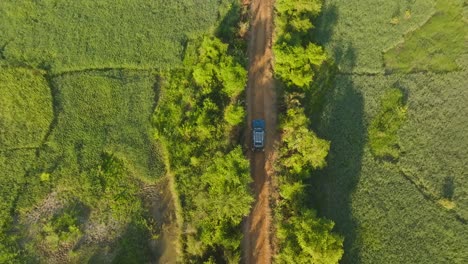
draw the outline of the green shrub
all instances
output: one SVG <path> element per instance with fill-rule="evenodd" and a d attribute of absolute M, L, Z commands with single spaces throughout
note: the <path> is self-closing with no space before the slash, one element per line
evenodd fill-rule
<path fill-rule="evenodd" d="M 382 96 L 379 113 L 374 118 L 369 128 L 369 144 L 374 155 L 379 158 L 383 158 L 398 159 L 400 154 L 399 145 L 399 141 L 397 133 L 400 128 L 406 119 L 406 114 L 407 108 L 404 104 L 403 99 L 403 92 L 398 89 L 391 89 Z"/>
<path fill-rule="evenodd" d="M 168 151 L 170 167 L 175 176 L 177 187 L 181 200 L 184 217 L 189 232 L 185 235 L 185 249 L 187 258 L 192 264 L 212 260 L 228 261 L 239 260 L 241 231 L 239 226 L 243 218 L 249 213 L 250 205 L 253 199 L 248 186 L 251 180 L 248 172 L 248 162 L 243 155 L 241 149 L 230 135 L 242 121 L 244 117 L 244 111 L 236 102 L 246 84 L 246 72 L 228 50 L 226 45 L 216 38 L 204 37 L 188 44 L 185 60 L 186 69 L 164 73 L 162 83 L 160 100 L 154 112 L 153 121 L 156 132 L 155 136 Z"/>
<path fill-rule="evenodd" d="M 305 209 L 286 220 L 284 224 L 280 225 L 278 232 L 278 239 L 282 245 L 282 249 L 276 258 L 276 263 L 315 263 L 320 264 L 331 263 L 338 263 L 343 254 L 343 238 L 331 232 L 334 225 L 332 221 L 322 218 L 317 217 L 316 212 L 312 210 Z"/>
<path fill-rule="evenodd" d="M 308 175 L 309 171 L 307 170 L 310 168 L 318 169 L 326 166 L 326 158 L 330 146 L 330 142 L 319 138 L 314 132 L 308 129 L 309 125 L 309 121 L 305 115 L 303 108 L 289 108 L 281 122 L 282 136 L 282 141 L 283 143 L 279 150 L 281 163 L 291 174 Z"/>
<path fill-rule="evenodd" d="M 311 43 L 305 47 L 299 46 L 290 46 L 286 44 L 277 44 L 274 46 L 275 60 L 274 69 L 279 78 L 287 84 L 287 85 L 294 86 L 301 88 L 305 88 L 311 84 L 314 76 L 314 71 L 325 61 L 326 57 L 321 47 Z"/>
<path fill-rule="evenodd" d="M 314 76 L 314 72 L 323 62 L 327 58 L 322 48 L 310 42 L 310 36 L 309 32 L 313 27 L 311 20 L 319 14 L 321 6 L 321 1 L 317 0 L 304 0 L 298 1 L 284 0 L 280 0 L 275 3 L 276 15 L 276 38 L 273 49 L 275 55 L 274 72 L 283 82 L 289 86 L 295 86 L 300 88 L 304 88 L 310 85 Z"/>

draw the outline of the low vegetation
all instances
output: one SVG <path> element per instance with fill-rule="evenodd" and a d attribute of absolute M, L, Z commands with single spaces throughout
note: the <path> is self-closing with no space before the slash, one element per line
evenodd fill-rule
<path fill-rule="evenodd" d="M 52 100 L 52 96 L 46 79 L 42 71 L 23 68 L 0 67 L 0 102 L 0 151 L 4 151 L 10 149 L 39 147 L 43 140 L 48 130 L 53 117 Z"/>
<path fill-rule="evenodd" d="M 462 263 L 468 256 L 462 245 L 468 236 L 466 232 L 467 183 L 464 171 L 466 167 L 461 157 L 467 156 L 466 123 L 468 114 L 464 103 L 467 99 L 466 60 L 465 52 L 454 46 L 463 45 L 458 39 L 464 35 L 460 28 L 457 36 L 447 37 L 450 30 L 446 25 L 458 25 L 463 22 L 462 9 L 459 1 L 442 2 L 438 1 L 363 1 L 325 0 L 322 14 L 316 21 L 315 35 L 338 67 L 329 82 L 318 73 L 315 83 L 321 87 L 331 86 L 318 96 L 324 99 L 321 104 L 315 104 L 313 97 L 306 94 L 306 107 L 313 103 L 319 114 L 312 114 L 308 108 L 306 114 L 318 122 L 311 123 L 319 136 L 331 141 L 326 167 L 308 181 L 313 189 L 311 200 L 317 202 L 318 214 L 335 221 L 334 230 L 344 237 L 344 253 L 341 263 Z M 387 153 L 397 153 L 398 158 L 376 158 L 375 146 Z M 393 98 L 392 111 L 382 111 L 384 98 Z M 455 61 L 458 68 L 446 68 Z M 385 124 L 384 129 L 376 129 L 378 123 Z M 434 46 L 441 49 L 431 56 Z M 375 138 L 385 139 L 375 145 Z M 441 47 L 442 41 L 450 46 Z"/>
<path fill-rule="evenodd" d="M 1 32 L 0 41 L 3 57 L 11 63 L 36 67 L 58 73 L 88 69 L 119 68 L 142 69 L 168 68 L 180 65 L 185 43 L 189 35 L 205 32 L 216 23 L 220 1 L 208 0 L 203 2 L 179 0 L 169 2 L 162 0 L 148 2 L 143 0 L 119 1 L 43 1 L 39 2 L 27 0 L 14 1 L 9 0 L 0 2 Z"/>
<path fill-rule="evenodd" d="M 407 108 L 404 104 L 403 92 L 398 89 L 391 89 L 385 93 L 381 100 L 380 109 L 378 113 L 371 122 L 369 129 L 369 144 L 374 155 L 379 158 L 387 158 L 395 160 L 399 158 L 400 152 L 399 141 L 397 133 L 406 118 L 406 112 Z"/>
<path fill-rule="evenodd" d="M 466 37 L 468 34 L 468 28 L 466 18 L 463 18 L 463 8 L 464 2 L 461 0 L 448 1 L 437 0 L 435 6 L 436 12 L 424 25 L 406 35 L 404 41 L 384 54 L 386 71 L 410 72 L 421 71 L 446 72 L 460 69 L 460 54 L 466 54 Z"/>
<path fill-rule="evenodd" d="M 55 78 L 50 82 L 54 93 L 54 106 L 55 116 L 50 133 L 44 143 L 37 151 L 36 157 L 31 160 L 32 165 L 26 174 L 27 184 L 23 184 L 15 205 L 19 216 L 19 229 L 23 238 L 27 238 L 22 258 L 44 261 L 86 261 L 94 251 L 95 257 L 109 258 L 113 252 L 119 252 L 120 258 L 125 258 L 141 247 L 149 251 L 149 243 L 151 231 L 150 224 L 154 218 L 143 205 L 143 196 L 139 190 L 144 185 L 157 180 L 163 176 L 164 170 L 155 143 L 151 140 L 149 119 L 152 113 L 154 93 L 153 87 L 154 77 L 151 73 L 144 74 L 121 71 L 109 71 L 65 76 Z M 147 235 L 137 244 L 126 245 L 126 237 L 121 235 L 130 224 L 140 226 Z M 93 247 L 96 242 L 106 243 L 112 248 L 107 252 L 97 253 Z M 65 209 L 77 204 L 81 211 L 72 214 Z M 63 216 L 65 221 L 61 228 L 54 227 L 56 220 L 60 222 Z M 143 261 L 151 255 L 145 254 L 137 258 Z M 38 221 L 31 222 L 33 215 Z"/>

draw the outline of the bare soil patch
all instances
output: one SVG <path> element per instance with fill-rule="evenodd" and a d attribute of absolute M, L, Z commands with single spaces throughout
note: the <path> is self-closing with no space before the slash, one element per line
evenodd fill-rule
<path fill-rule="evenodd" d="M 249 44 L 249 60 L 250 60 L 247 90 L 247 102 L 248 122 L 245 145 L 249 150 L 251 145 L 251 123 L 253 119 L 264 119 L 266 123 L 266 143 L 264 152 L 248 152 L 251 166 L 251 174 L 254 181 L 253 185 L 256 201 L 253 206 L 250 214 L 245 220 L 243 228 L 244 236 L 242 243 L 244 263 L 271 263 L 272 259 L 271 233 L 271 210 L 270 206 L 271 186 L 271 178 L 273 174 L 273 163 L 275 155 L 274 146 L 278 139 L 277 126 L 277 109 L 276 94 L 272 70 L 272 49 L 271 51 L 273 4 L 272 0 L 252 0 L 250 4 L 251 16 L 251 28 Z"/>

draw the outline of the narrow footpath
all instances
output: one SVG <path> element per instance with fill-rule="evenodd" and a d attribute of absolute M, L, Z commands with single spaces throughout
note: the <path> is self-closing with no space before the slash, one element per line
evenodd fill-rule
<path fill-rule="evenodd" d="M 251 145 L 251 124 L 253 119 L 264 119 L 266 123 L 266 143 L 264 152 L 249 152 L 251 175 L 254 181 L 253 186 L 256 200 L 249 216 L 245 219 L 243 228 L 244 238 L 242 242 L 242 263 L 272 263 L 272 249 L 271 236 L 272 236 L 270 199 L 271 189 L 271 178 L 273 173 L 274 145 L 277 139 L 277 115 L 276 94 L 272 71 L 272 52 L 271 48 L 273 21 L 273 0 L 252 0 L 250 4 L 251 20 L 251 26 L 249 44 L 249 68 L 247 90 L 247 102 L 248 122 L 245 145 L 250 149 Z"/>

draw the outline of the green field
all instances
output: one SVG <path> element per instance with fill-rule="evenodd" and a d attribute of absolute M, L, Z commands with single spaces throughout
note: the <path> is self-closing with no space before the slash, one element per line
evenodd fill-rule
<path fill-rule="evenodd" d="M 218 9 L 221 1 L 224 5 L 228 1 L 204 0 L 148 1 L 140 0 L 122 1 L 95 1 L 91 0 L 77 1 L 36 1 L 26 0 L 14 1 L 9 0 L 0 2 L 0 45 L 3 58 L 14 64 L 28 65 L 45 69 L 57 73 L 89 69 L 116 68 L 150 69 L 157 68 L 170 68 L 181 64 L 185 43 L 190 35 L 205 32 L 214 26 L 219 14 Z"/>
<path fill-rule="evenodd" d="M 468 184 L 466 175 L 468 151 L 468 109 L 466 105 L 468 98 L 466 29 L 466 6 L 460 1 L 353 1 L 327 0 L 315 31 L 317 40 L 324 46 L 338 67 L 333 85 L 324 93 L 325 102 L 319 106 L 320 114 L 311 116 L 319 136 L 331 141 L 331 148 L 328 159 L 328 167 L 316 173 L 318 177 L 312 181 L 319 213 L 334 221 L 336 230 L 345 237 L 343 263 L 464 263 L 468 257 L 468 253 L 464 248 L 468 240 L 466 225 L 468 208 L 467 198 Z M 392 159 L 379 157 L 372 149 L 379 137 L 372 136 L 371 129 L 379 118 L 387 118 L 390 125 L 397 121 L 394 116 L 382 116 L 382 99 L 393 89 L 402 90 L 406 114 L 401 124 L 388 130 L 392 131 Z"/>
<path fill-rule="evenodd" d="M 232 1 L 91 1 L 0 1 L 0 131 L 0 263 L 7 263 L 142 263 L 158 259 L 162 261 L 182 259 L 180 232 L 181 223 L 177 194 L 168 171 L 168 162 L 155 135 L 152 119 L 156 106 L 164 103 L 159 98 L 162 88 L 162 72 L 185 67 L 182 63 L 189 40 L 205 34 L 235 30 L 240 10 Z M 244 115 L 235 104 L 227 116 L 233 125 L 237 125 Z M 225 78 L 235 78 L 236 74 L 224 71 Z"/>

